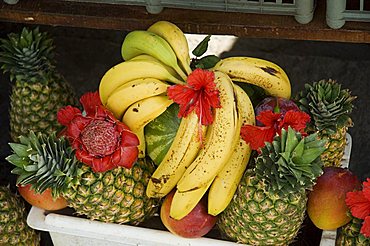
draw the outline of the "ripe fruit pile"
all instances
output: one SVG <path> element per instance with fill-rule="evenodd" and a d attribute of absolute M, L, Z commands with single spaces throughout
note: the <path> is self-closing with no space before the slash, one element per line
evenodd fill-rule
<path fill-rule="evenodd" d="M 323 80 L 308 86 L 292 100 L 290 81 L 283 69 L 270 61 L 248 57 L 231 57 L 223 59 L 207 59 L 207 65 L 202 65 L 202 59 L 191 60 L 186 36 L 175 24 L 165 21 L 158 21 L 146 30 L 131 31 L 124 39 L 121 52 L 123 60 L 105 73 L 100 82 L 98 92 L 88 92 L 79 99 L 84 110 L 70 106 L 59 109 L 57 116 L 58 122 L 66 128 L 62 132 L 50 134 L 29 132 L 19 138 L 20 142 L 10 144 L 14 153 L 6 159 L 16 167 L 13 172 L 19 175 L 18 185 L 30 185 L 36 193 L 50 192 L 55 199 L 62 196 L 77 213 L 92 219 L 106 222 L 138 224 L 154 214 L 164 200 L 160 212 L 162 221 L 169 231 L 184 237 L 199 237 L 204 235 L 216 224 L 224 236 L 231 240 L 254 245 L 286 245 L 294 240 L 302 224 L 307 208 L 307 191 L 312 190 L 319 176 L 323 174 L 323 160 L 332 165 L 339 164 L 345 142 L 344 134 L 351 124 L 350 115 L 354 97 L 333 80 Z M 267 95 L 255 109 L 249 96 L 241 84 L 249 84 L 262 88 Z M 334 156 L 340 160 L 332 160 L 327 156 Z"/>

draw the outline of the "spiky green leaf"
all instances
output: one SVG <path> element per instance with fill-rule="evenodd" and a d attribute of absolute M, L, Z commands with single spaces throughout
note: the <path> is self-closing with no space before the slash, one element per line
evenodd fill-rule
<path fill-rule="evenodd" d="M 261 153 L 256 159 L 255 171 L 258 178 L 264 180 L 270 189 L 280 193 L 288 193 L 297 191 L 301 189 L 310 189 L 316 181 L 316 179 L 322 172 L 321 162 L 319 157 L 324 150 L 325 141 L 318 140 L 315 134 L 304 137 L 298 132 L 289 127 L 287 131 L 283 129 L 280 136 L 276 136 L 272 143 L 268 143 L 261 149 Z"/>

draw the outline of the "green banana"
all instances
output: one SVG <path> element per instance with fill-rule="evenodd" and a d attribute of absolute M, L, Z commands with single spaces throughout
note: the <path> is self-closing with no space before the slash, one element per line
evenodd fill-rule
<path fill-rule="evenodd" d="M 121 53 L 124 60 L 129 60 L 136 56 L 143 54 L 147 54 L 152 56 L 160 61 L 165 64 L 173 68 L 185 82 L 188 76 L 182 71 L 177 62 L 177 58 L 175 53 L 168 42 L 164 39 L 155 33 L 143 30 L 135 30 L 128 33 L 124 40 L 122 44 Z"/>
<path fill-rule="evenodd" d="M 182 68 L 183 68 L 188 76 L 192 71 L 190 65 L 190 60 L 188 43 L 186 38 L 184 34 L 181 29 L 174 24 L 170 22 L 166 21 L 157 21 L 148 28 L 147 30 L 156 34 L 160 36 L 168 42 L 172 48 L 176 55 Z"/>

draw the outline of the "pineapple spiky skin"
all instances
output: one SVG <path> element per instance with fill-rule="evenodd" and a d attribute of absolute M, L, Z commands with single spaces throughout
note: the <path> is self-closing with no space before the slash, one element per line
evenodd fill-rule
<path fill-rule="evenodd" d="M 326 151 L 321 155 L 321 159 L 325 167 L 334 166 L 338 167 L 341 166 L 341 161 L 343 157 L 345 148 L 346 146 L 346 135 L 348 128 L 349 127 L 340 127 L 342 128 L 338 128 L 336 132 L 331 134 L 326 133 L 325 131 L 321 131 L 318 135 L 319 138 L 327 141 L 326 147 Z"/>
<path fill-rule="evenodd" d="M 231 203 L 224 213 L 222 213 L 219 219 L 218 225 L 221 230 L 226 236 L 234 241 L 244 243 L 250 245 L 286 245 L 294 239 L 298 232 L 304 219 L 307 199 L 306 193 L 304 189 L 294 194 L 287 194 L 286 198 L 275 193 L 267 192 L 266 184 L 258 179 L 255 175 L 252 170 L 247 170 Z M 238 218 L 236 223 L 231 218 Z"/>
<path fill-rule="evenodd" d="M 344 153 L 346 142 L 346 135 L 347 129 L 353 125 L 350 115 L 354 107 L 353 102 L 356 97 L 351 95 L 351 92 L 347 89 L 342 89 L 340 84 L 334 80 L 330 79 L 328 80 L 320 80 L 320 81 L 305 85 L 305 89 L 298 93 L 295 100 L 300 109 L 310 115 L 311 121 L 308 127 L 307 131 L 311 133 L 318 131 L 318 138 L 327 140 L 326 149 L 321 158 L 325 167 L 330 166 L 340 166 Z"/>
<path fill-rule="evenodd" d="M 76 158 L 74 150 L 70 147 L 67 139 L 63 137 L 57 138 L 54 134 L 48 135 L 40 133 L 35 134 L 32 130 L 27 136 L 20 136 L 20 143 L 9 143 L 14 153 L 6 158 L 7 161 L 16 166 L 11 172 L 18 175 L 17 184 L 24 185 L 31 184 L 33 189 L 37 192 L 42 193 L 45 189 L 50 188 L 54 198 L 61 195 L 67 200 L 68 206 L 74 208 L 77 214 L 86 216 L 87 218 L 100 221 L 121 224 L 125 223 L 132 224 L 138 224 L 150 217 L 158 210 L 159 204 L 159 200 L 150 198 L 146 196 L 146 188 L 150 178 L 155 169 L 154 162 L 148 158 L 144 159 L 138 159 L 130 169 L 122 167 L 117 167 L 109 171 L 96 173 L 88 166 L 78 161 Z"/>
<path fill-rule="evenodd" d="M 48 37 L 47 33 L 40 32 L 38 28 L 31 30 L 24 28 L 21 33 L 12 33 L 8 35 L 8 39 L 1 39 L 0 48 L 0 62 L 4 72 L 9 72 L 10 80 L 14 82 L 10 98 L 10 133 L 12 141 L 19 142 L 18 136 L 28 134 L 29 130 L 40 132 L 50 133 L 61 130 L 61 126 L 56 119 L 57 111 L 62 107 L 68 105 L 78 105 L 77 101 L 72 88 L 57 71 L 55 67 L 53 40 Z"/>
<path fill-rule="evenodd" d="M 8 187 L 0 186 L 0 245 L 4 245 L 33 246 L 40 245 L 40 237 L 38 233 L 27 225 L 26 220 L 27 215 L 23 201 L 19 197 L 12 193 Z"/>
<path fill-rule="evenodd" d="M 370 245 L 370 238 L 366 238 L 365 236 L 360 233 L 360 231 L 363 221 L 360 219 L 356 218 L 352 218 L 352 220 L 348 223 L 342 227 L 339 230 L 335 245 L 338 246 L 365 246 Z"/>
<path fill-rule="evenodd" d="M 289 127 L 288 131 L 282 129 L 281 134 L 274 137 L 272 143 L 266 142 L 264 147 L 260 149 L 259 155 L 255 158 L 251 168 L 246 171 L 230 204 L 219 217 L 218 226 L 221 232 L 234 241 L 250 245 L 287 245 L 294 240 L 303 222 L 305 216 L 307 197 L 307 191 L 315 184 L 317 177 L 323 173 L 322 164 L 319 157 L 324 151 L 325 140 L 317 140 L 317 133 L 304 137 Z"/>
<path fill-rule="evenodd" d="M 147 197 L 145 191 L 151 175 L 154 171 L 154 163 L 146 159 L 139 159 L 130 169 L 119 167 L 103 173 L 94 173 L 91 168 L 83 164 L 79 164 L 77 182 L 72 182 L 67 189 L 61 193 L 67 200 L 70 207 L 74 208 L 78 215 L 85 215 L 90 219 L 119 224 L 128 223 L 136 225 L 154 215 L 158 208 L 158 200 Z"/>
<path fill-rule="evenodd" d="M 56 78 L 48 84 L 40 83 L 15 82 L 10 98 L 10 107 L 9 111 L 10 121 L 10 134 L 12 141 L 19 142 L 18 136 L 27 135 L 30 130 L 37 132 L 51 133 L 60 131 L 62 127 L 58 122 L 56 118 L 58 109 L 70 104 L 77 105 L 74 97 L 68 95 L 73 95 L 71 86 L 65 82 L 62 78 Z"/>

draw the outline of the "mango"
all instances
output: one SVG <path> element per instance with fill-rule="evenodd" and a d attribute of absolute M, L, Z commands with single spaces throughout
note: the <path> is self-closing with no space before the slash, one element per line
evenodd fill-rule
<path fill-rule="evenodd" d="M 64 208 L 67 207 L 67 202 L 63 197 L 59 197 L 55 199 L 52 196 L 51 190 L 49 188 L 45 190 L 45 191 L 41 193 L 37 193 L 32 189 L 30 184 L 23 186 L 18 186 L 18 191 L 21 196 L 30 204 L 37 207 L 45 210 L 52 211 L 59 210 Z"/>
<path fill-rule="evenodd" d="M 334 230 L 348 223 L 350 220 L 347 213 L 349 209 L 345 203 L 346 193 L 361 188 L 361 183 L 356 176 L 349 169 L 338 167 L 324 167 L 324 173 L 317 180 L 317 182 L 308 196 L 307 211 L 309 217 L 315 226 L 323 230 Z"/>
<path fill-rule="evenodd" d="M 170 208 L 175 191 L 171 191 L 165 198 L 162 204 L 160 212 L 160 217 L 162 222 L 167 229 L 172 233 L 179 236 L 187 238 L 198 238 L 206 235 L 215 225 L 218 217 L 208 214 L 207 209 L 207 200 L 203 197 L 194 208 L 190 213 L 183 218 L 179 220 L 174 219 L 170 215 Z"/>

